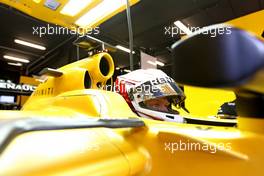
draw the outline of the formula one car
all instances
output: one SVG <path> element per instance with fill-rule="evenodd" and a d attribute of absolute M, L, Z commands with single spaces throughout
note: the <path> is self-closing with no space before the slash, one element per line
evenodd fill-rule
<path fill-rule="evenodd" d="M 172 48 L 174 55 L 175 74 L 173 78 L 178 82 L 189 85 L 222 88 L 236 91 L 237 97 L 238 128 L 191 124 L 185 124 L 156 121 L 137 117 L 130 109 L 123 98 L 117 93 L 100 90 L 113 73 L 113 64 L 111 56 L 107 53 L 98 53 L 91 57 L 55 70 L 51 69 L 43 70 L 42 74 L 46 76 L 43 83 L 36 90 L 21 111 L 0 111 L 0 176 L 61 175 L 65 176 L 98 175 L 209 175 L 219 176 L 224 175 L 241 176 L 254 175 L 259 176 L 263 175 L 261 170 L 264 156 L 263 149 L 264 144 L 263 127 L 263 87 L 264 47 L 263 42 L 251 35 L 239 29 L 231 28 L 231 34 L 224 33 L 213 38 L 203 34 L 196 34 L 187 39 L 175 44 Z M 39 4 L 40 0 L 26 1 L 2 0 L 2 2 L 39 19 L 71 28 L 75 19 L 71 17 L 65 19 L 55 11 L 59 4 L 52 0 L 46 5 L 54 11 L 46 11 Z M 110 14 L 104 18 L 100 18 L 102 22 L 114 14 Z M 102 1 L 94 0 L 93 5 Z M 193 72 L 186 72 L 187 68 Z M 63 4 L 67 1 L 59 1 Z M 198 61 L 203 60 L 202 64 Z"/>
<path fill-rule="evenodd" d="M 111 56 L 106 53 L 100 53 L 86 59 L 65 66 L 57 70 L 46 69 L 41 73 L 48 76 L 44 83 L 40 84 L 27 103 L 21 111 L 1 111 L 0 130 L 0 176 L 57 175 L 149 175 L 222 175 L 243 176 L 252 175 L 259 176 L 263 175 L 261 170 L 264 156 L 263 148 L 264 144 L 263 92 L 264 45 L 262 41 L 242 30 L 232 27 L 231 34 L 224 33 L 213 38 L 202 33 L 198 33 L 172 46 L 174 57 L 175 74 L 174 78 L 178 83 L 197 86 L 228 88 L 234 90 L 237 96 L 238 128 L 164 122 L 139 118 L 132 112 L 122 97 L 117 93 L 98 90 L 111 76 L 113 72 L 113 64 Z M 197 57 L 203 58 L 203 64 L 199 65 Z M 190 68 L 193 72 L 185 73 L 186 68 Z M 102 72 L 102 67 L 107 68 L 108 72 Z M 217 29 L 220 26 L 212 26 Z"/>

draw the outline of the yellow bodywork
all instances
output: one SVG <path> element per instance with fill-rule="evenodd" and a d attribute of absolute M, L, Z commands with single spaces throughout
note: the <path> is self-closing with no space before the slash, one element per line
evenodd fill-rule
<path fill-rule="evenodd" d="M 164 122 L 162 123 L 149 120 L 143 120 L 146 124 L 146 128 L 114 130 L 104 128 L 100 129 L 70 130 L 48 131 L 30 133 L 22 135 L 14 140 L 1 156 L 0 163 L 0 175 L 6 176 L 25 175 L 70 175 L 80 176 L 85 175 L 174 175 L 235 175 L 239 176 L 248 175 L 262 175 L 261 169 L 264 155 L 262 151 L 264 139 L 263 135 L 247 132 L 243 132 L 233 128 L 211 127 L 196 125 L 191 125 L 177 124 Z M 182 143 L 193 145 L 207 146 L 208 150 L 181 150 L 176 146 Z M 222 147 L 230 148 L 230 150 L 223 151 Z"/>
<path fill-rule="evenodd" d="M 186 97 L 185 104 L 186 108 L 190 111 L 190 114 L 182 110 L 180 110 L 181 115 L 188 115 L 195 116 L 203 118 L 208 118 L 208 116 L 213 116 L 217 115 L 217 113 L 220 107 L 226 102 L 230 102 L 236 99 L 235 95 L 232 91 L 215 89 L 205 88 L 196 87 L 188 86 L 184 86 L 184 93 Z"/>
<path fill-rule="evenodd" d="M 262 40 L 263 40 L 263 37 L 261 37 L 262 33 L 263 33 L 264 25 L 262 20 L 260 20 L 264 18 L 264 10 L 260 10 L 262 11 L 258 11 L 239 18 L 237 18 L 227 22 L 227 23 L 235 26 L 245 30 L 251 32 Z"/>
<path fill-rule="evenodd" d="M 122 95 L 108 91 L 100 90 L 106 87 L 106 81 L 111 78 L 114 72 L 114 65 L 112 57 L 107 53 L 100 53 L 91 57 L 65 66 L 59 69 L 57 69 L 63 73 L 63 75 L 59 77 L 47 77 L 44 82 L 40 84 L 32 95 L 23 107 L 22 112 L 33 111 L 37 111 L 39 115 L 53 115 L 75 117 L 81 116 L 100 117 L 135 117 L 135 114 L 131 112 L 129 107 L 123 100 Z M 109 65 L 109 72 L 105 75 L 100 72 L 100 62 L 104 59 Z M 90 87 L 85 88 L 85 81 L 89 82 Z M 89 75 L 89 79 L 85 80 L 85 75 Z M 100 87 L 98 87 L 98 83 L 101 83 Z"/>
<path fill-rule="evenodd" d="M 251 175 L 260 176 L 264 154 L 263 150 L 264 140 L 263 131 L 249 129 L 242 131 L 236 128 L 218 127 L 190 124 L 182 124 L 142 119 L 146 127 L 117 129 L 99 128 L 29 132 L 19 136 L 12 141 L 0 156 L 0 176 L 21 176 L 50 175 L 54 176 L 111 175 L 198 175 L 213 175 L 218 176 L 222 175 L 243 176 Z M 117 93 L 98 89 L 96 82 L 104 82 L 112 76 L 114 67 L 111 56 L 105 52 L 58 69 L 64 74 L 59 77 L 48 77 L 44 83 L 40 84 L 21 111 L 0 111 L 1 120 L 20 118 L 36 118 L 40 117 L 51 118 L 108 118 L 112 119 L 133 117 L 138 118 L 130 109 L 123 98 Z M 100 70 L 98 66 L 102 58 L 108 58 L 109 71 L 106 76 L 101 75 Z M 91 88 L 84 89 L 85 71 L 89 72 L 91 79 Z M 53 89 L 50 94 L 43 90 Z"/>

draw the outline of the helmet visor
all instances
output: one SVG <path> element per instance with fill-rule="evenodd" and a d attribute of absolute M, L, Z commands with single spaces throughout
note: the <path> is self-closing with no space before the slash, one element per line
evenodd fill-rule
<path fill-rule="evenodd" d="M 154 99 L 165 97 L 173 97 L 173 100 L 174 104 L 180 104 L 185 98 L 185 96 L 183 92 L 177 85 L 174 81 L 168 82 L 163 83 L 154 85 L 149 82 L 149 81 L 136 87 L 132 90 L 133 97 L 138 103 Z"/>

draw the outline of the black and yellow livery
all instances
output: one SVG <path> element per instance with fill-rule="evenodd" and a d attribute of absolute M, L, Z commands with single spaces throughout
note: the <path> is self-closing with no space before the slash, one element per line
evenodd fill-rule
<path fill-rule="evenodd" d="M 220 127 L 192 124 L 182 124 L 150 120 L 137 117 L 130 109 L 123 98 L 116 93 L 99 89 L 112 76 L 114 67 L 111 56 L 106 53 L 100 53 L 91 57 L 66 66 L 54 71 L 50 70 L 45 72 L 50 74 L 32 95 L 21 111 L 0 111 L 0 176 L 61 175 L 65 176 L 100 175 L 187 175 L 219 175 L 246 176 L 251 175 L 258 176 L 262 175 L 264 137 L 263 91 L 264 45 L 261 41 L 241 30 L 236 28 L 232 28 L 231 43 L 227 35 L 222 35 L 210 40 L 201 34 L 197 34 L 173 46 L 175 65 L 180 76 L 174 77 L 177 82 L 194 86 L 219 87 L 235 91 L 238 98 L 238 128 L 230 127 Z M 204 65 L 197 67 L 196 58 L 192 56 L 204 56 Z M 238 63 L 252 59 L 251 66 L 236 67 Z M 192 70 L 198 74 L 188 75 L 184 74 L 188 66 L 195 66 Z M 213 73 L 208 80 L 203 74 L 213 69 Z M 100 63 L 109 67 L 107 72 L 100 70 Z M 240 44 L 244 44 L 243 53 L 238 48 Z M 238 73 L 231 79 L 229 73 Z M 185 151 L 179 148 L 185 143 Z M 212 47 L 209 53 L 205 46 Z M 192 48 L 193 52 L 189 52 L 188 48 Z M 189 145 L 196 147 L 191 149 Z M 225 56 L 218 53 L 225 53 Z"/>

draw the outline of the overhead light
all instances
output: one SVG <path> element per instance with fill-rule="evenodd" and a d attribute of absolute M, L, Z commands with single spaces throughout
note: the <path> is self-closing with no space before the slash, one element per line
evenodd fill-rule
<path fill-rule="evenodd" d="M 60 12 L 60 13 L 65 15 L 74 16 L 80 12 L 92 2 L 92 0 L 70 0 L 63 8 Z"/>
<path fill-rule="evenodd" d="M 155 62 L 149 60 L 149 61 L 146 62 L 148 63 L 155 66 L 158 65 L 163 67 L 165 64 L 159 61 L 155 61 Z"/>
<path fill-rule="evenodd" d="M 42 1 L 40 0 L 32 0 L 36 3 L 40 3 Z"/>
<path fill-rule="evenodd" d="M 130 73 L 131 71 L 132 70 L 124 69 L 124 72 Z"/>
<path fill-rule="evenodd" d="M 43 46 L 35 44 L 21 40 L 17 39 L 15 39 L 14 42 L 19 44 L 34 48 L 41 50 L 45 50 L 47 49 Z"/>
<path fill-rule="evenodd" d="M 148 63 L 155 66 L 157 65 L 155 62 L 151 61 L 147 61 L 147 63 Z"/>
<path fill-rule="evenodd" d="M 116 67 L 116 70 L 120 70 L 120 68 L 118 67 Z"/>
<path fill-rule="evenodd" d="M 22 64 L 20 63 L 12 63 L 8 62 L 7 64 L 14 66 L 22 66 Z"/>
<path fill-rule="evenodd" d="M 163 67 L 165 64 L 159 61 L 156 61 L 156 64 Z"/>
<path fill-rule="evenodd" d="M 122 0 L 103 0 L 102 2 L 97 5 L 97 6 L 90 10 L 76 21 L 75 24 L 82 27 L 90 27 L 99 21 L 110 15 L 120 9 L 121 7 L 126 5 L 126 1 Z"/>
<path fill-rule="evenodd" d="M 21 58 L 11 56 L 5 55 L 3 57 L 8 60 L 10 60 L 24 63 L 29 63 L 29 60 Z"/>
<path fill-rule="evenodd" d="M 175 21 L 174 24 L 181 30 L 186 34 L 189 35 L 193 34 L 192 33 L 192 31 L 180 21 L 178 20 L 179 21 Z"/>
<path fill-rule="evenodd" d="M 116 48 L 117 48 L 128 53 L 130 53 L 130 49 L 124 47 L 120 45 L 117 45 Z M 134 50 L 132 53 L 135 54 Z"/>

